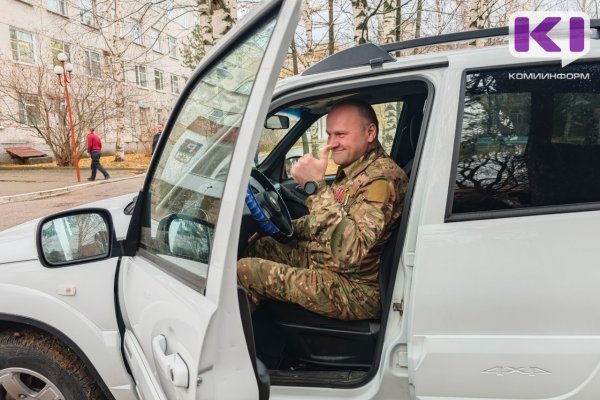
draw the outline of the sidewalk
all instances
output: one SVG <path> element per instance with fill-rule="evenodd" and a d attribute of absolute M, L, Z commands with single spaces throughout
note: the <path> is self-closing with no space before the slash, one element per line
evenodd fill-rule
<path fill-rule="evenodd" d="M 133 178 L 145 173 L 145 170 L 137 169 L 109 169 L 111 179 L 105 180 L 101 173 L 98 173 L 97 181 L 91 182 L 87 180 L 90 172 L 88 168 L 80 170 L 81 178 L 81 182 L 77 182 L 76 174 L 73 168 L 7 168 L 5 169 L 0 167 L 0 204 L 11 202 L 22 201 L 59 195 L 72 191 L 82 189 L 94 185 L 106 184 L 111 182 L 125 180 Z"/>

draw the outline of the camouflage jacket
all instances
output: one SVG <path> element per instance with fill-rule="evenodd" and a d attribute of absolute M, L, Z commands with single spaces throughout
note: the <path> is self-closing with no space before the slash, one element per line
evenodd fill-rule
<path fill-rule="evenodd" d="M 378 267 L 383 247 L 390 234 L 390 228 L 401 214 L 408 181 L 407 175 L 385 153 L 379 142 L 377 146 L 370 150 L 361 158 L 345 168 L 339 168 L 335 179 L 332 185 L 322 187 L 313 195 L 307 198 L 306 203 L 310 213 L 294 221 L 295 235 L 301 246 L 306 248 L 310 268 L 326 268 L 343 275 L 351 281 L 376 286 L 378 282 Z"/>

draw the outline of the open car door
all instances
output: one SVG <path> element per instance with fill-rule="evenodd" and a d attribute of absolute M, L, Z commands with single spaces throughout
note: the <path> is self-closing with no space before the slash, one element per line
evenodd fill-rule
<path fill-rule="evenodd" d="M 118 306 L 123 322 L 123 351 L 142 399 L 231 399 L 258 398 L 258 388 L 244 336 L 237 299 L 236 264 L 239 232 L 245 192 L 260 133 L 279 72 L 298 20 L 301 6 L 301 0 L 268 0 L 260 4 L 220 41 L 202 61 L 177 103 L 158 146 L 143 189 L 138 198 L 125 246 L 127 256 L 121 259 L 118 276 Z"/>

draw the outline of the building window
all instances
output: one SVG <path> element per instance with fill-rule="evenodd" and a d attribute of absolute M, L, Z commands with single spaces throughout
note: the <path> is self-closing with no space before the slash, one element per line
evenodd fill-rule
<path fill-rule="evenodd" d="M 167 0 L 166 3 L 166 17 L 167 21 L 171 21 L 175 19 L 177 15 L 175 9 L 173 0 Z"/>
<path fill-rule="evenodd" d="M 155 89 L 160 91 L 164 90 L 164 86 L 163 73 L 162 71 L 155 69 L 154 71 Z"/>
<path fill-rule="evenodd" d="M 471 72 L 466 75 L 465 96 L 452 206 L 452 214 L 470 213 L 475 218 L 485 218 L 485 212 L 497 211 L 505 214 L 511 210 L 548 206 L 559 206 L 600 202 L 600 98 L 596 83 L 600 77 L 600 63 L 581 63 L 565 66 L 544 66 L 491 70 Z M 552 79 L 553 76 L 573 73 L 588 77 L 577 80 Z"/>
<path fill-rule="evenodd" d="M 64 42 L 58 40 L 52 39 L 51 40 L 51 49 L 53 65 L 60 65 L 60 62 L 57 57 L 59 53 L 64 53 L 67 55 L 67 59 L 70 60 L 71 59 L 70 52 L 70 45 Z"/>
<path fill-rule="evenodd" d="M 182 10 L 181 13 L 177 19 L 178 23 L 183 27 L 187 29 L 192 28 L 194 27 L 196 22 L 197 22 L 198 18 L 190 12 L 188 11 Z"/>
<path fill-rule="evenodd" d="M 147 87 L 147 81 L 146 68 L 143 66 L 139 66 L 139 65 L 135 67 L 136 80 L 136 84 L 141 87 Z"/>
<path fill-rule="evenodd" d="M 100 54 L 96 52 L 89 50 L 84 50 L 84 64 L 85 74 L 96 78 L 100 78 L 102 74 L 101 71 L 101 67 Z"/>
<path fill-rule="evenodd" d="M 164 52 L 161 38 L 160 31 L 157 30 L 152 28 L 149 32 L 150 42 L 153 50 L 157 52 L 162 53 Z"/>
<path fill-rule="evenodd" d="M 126 83 L 128 82 L 127 77 L 127 66 L 125 63 L 121 62 L 120 64 L 121 72 L 121 78 L 122 82 Z"/>
<path fill-rule="evenodd" d="M 66 15 L 66 13 L 65 0 L 47 0 L 47 9 L 51 11 L 62 15 Z"/>
<path fill-rule="evenodd" d="M 199 24 L 199 17 L 196 15 L 190 12 L 191 11 L 182 10 L 179 15 L 176 19 L 179 24 L 183 27 L 187 29 L 192 28 Z"/>
<path fill-rule="evenodd" d="M 142 31 L 141 24 L 139 21 L 134 20 L 131 24 L 131 36 L 134 43 L 142 45 L 144 44 Z"/>
<path fill-rule="evenodd" d="M 11 27 L 10 30 L 11 47 L 12 51 L 13 59 L 20 62 L 31 64 L 35 63 L 35 58 L 33 36 L 31 33 L 25 31 L 21 31 Z"/>
<path fill-rule="evenodd" d="M 164 1 L 165 0 L 150 0 L 150 7 L 154 10 L 160 12 L 161 10 L 161 6 Z"/>
<path fill-rule="evenodd" d="M 81 22 L 86 25 L 94 27 L 96 26 L 94 14 L 94 0 L 80 0 L 81 16 Z"/>
<path fill-rule="evenodd" d="M 171 57 L 176 58 L 177 58 L 177 40 L 176 38 L 171 36 L 167 36 L 168 52 Z"/>
<path fill-rule="evenodd" d="M 39 124 L 40 119 L 40 115 L 38 99 L 33 95 L 21 95 L 19 102 L 19 121 L 23 124 L 30 126 L 35 126 Z"/>
<path fill-rule="evenodd" d="M 170 84 L 171 82 L 171 92 L 175 94 L 179 94 L 180 93 L 179 84 L 179 77 L 175 75 L 171 75 Z"/>

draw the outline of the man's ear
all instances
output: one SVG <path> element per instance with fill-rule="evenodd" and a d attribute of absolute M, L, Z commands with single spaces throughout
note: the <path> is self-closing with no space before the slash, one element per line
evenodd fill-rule
<path fill-rule="evenodd" d="M 374 123 L 370 123 L 367 129 L 368 137 L 368 143 L 373 143 L 377 138 L 377 128 L 375 124 Z"/>

